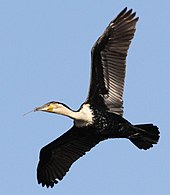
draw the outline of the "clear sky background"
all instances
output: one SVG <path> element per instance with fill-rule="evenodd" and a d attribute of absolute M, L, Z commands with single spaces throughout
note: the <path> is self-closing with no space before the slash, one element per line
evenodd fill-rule
<path fill-rule="evenodd" d="M 28 195 L 33 194 L 40 195 L 66 195 L 70 194 L 79 195 L 95 194 L 138 195 L 170 195 L 170 190 L 170 61 L 170 0 L 159 1 L 151 0 L 136 1 L 132 0 L 125 1 L 119 0 L 95 0 L 77 1 L 53 0 L 47 1 L 41 0 L 0 0 L 0 102 L 1 106 L 0 119 L 0 195 Z M 88 90 L 90 70 L 90 51 L 92 46 L 108 24 L 125 6 L 135 9 L 140 19 L 137 25 L 137 30 L 128 54 L 124 101 L 124 117 L 135 124 L 152 122 L 159 126 L 161 134 L 160 142 L 149 151 L 141 151 L 127 140 L 109 140 L 101 143 L 74 164 L 63 180 L 52 189 L 43 188 L 36 182 L 36 169 L 40 148 L 62 134 L 72 126 L 72 121 L 65 117 L 39 112 L 23 117 L 24 113 L 51 100 L 57 100 L 65 103 L 76 110 L 86 98 Z"/>

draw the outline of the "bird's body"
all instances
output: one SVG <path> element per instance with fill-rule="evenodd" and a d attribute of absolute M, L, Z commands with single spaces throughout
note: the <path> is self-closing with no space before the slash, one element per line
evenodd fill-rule
<path fill-rule="evenodd" d="M 89 91 L 87 98 L 78 111 L 74 111 L 64 104 L 59 102 L 50 102 L 42 106 L 34 109 L 37 111 L 42 111 L 64 115 L 69 117 L 74 120 L 73 127 L 61 136 L 40 150 L 40 159 L 37 170 L 37 175 L 38 183 L 42 183 L 42 186 L 53 187 L 55 183 L 62 179 L 68 171 L 71 165 L 93 147 L 101 141 L 111 138 L 127 138 L 140 149 L 148 149 L 158 142 L 159 136 L 158 127 L 152 124 L 147 124 L 133 125 L 125 119 L 123 117 L 123 94 L 125 74 L 126 64 L 126 58 L 128 49 L 135 32 L 136 23 L 138 19 L 132 11 L 125 8 L 108 26 L 101 37 L 97 40 L 92 49 L 91 79 Z"/>

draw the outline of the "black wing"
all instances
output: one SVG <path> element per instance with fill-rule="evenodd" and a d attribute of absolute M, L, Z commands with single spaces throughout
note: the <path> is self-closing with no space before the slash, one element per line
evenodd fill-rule
<path fill-rule="evenodd" d="M 127 11 L 126 7 L 109 25 L 106 29 L 101 37 L 97 41 L 93 47 L 91 53 L 91 79 L 89 92 L 88 96 L 87 101 L 95 101 L 95 103 L 103 101 L 103 102 L 109 111 L 118 114 L 123 115 L 123 95 L 125 74 L 126 62 L 126 58 L 129 46 L 134 35 L 135 31 L 136 22 L 138 21 L 138 17 L 134 17 L 136 13 L 132 13 L 132 10 Z"/>
<path fill-rule="evenodd" d="M 97 134 L 95 132 L 93 129 L 85 128 L 81 128 L 81 129 L 74 126 L 60 137 L 52 142 L 41 149 L 40 154 L 40 160 L 38 164 L 37 173 L 37 175 L 38 183 L 48 187 L 51 186 L 52 188 L 56 182 L 57 184 L 59 180 L 62 180 L 65 175 L 69 170 L 69 169 L 73 163 L 98 143 L 104 139 Z"/>

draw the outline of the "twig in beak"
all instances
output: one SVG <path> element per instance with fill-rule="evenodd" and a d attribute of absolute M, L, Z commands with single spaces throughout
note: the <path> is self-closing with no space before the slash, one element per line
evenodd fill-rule
<path fill-rule="evenodd" d="M 22 115 L 23 117 L 28 114 L 32 112 L 35 112 L 36 111 L 36 107 L 35 109 L 28 112 Z"/>

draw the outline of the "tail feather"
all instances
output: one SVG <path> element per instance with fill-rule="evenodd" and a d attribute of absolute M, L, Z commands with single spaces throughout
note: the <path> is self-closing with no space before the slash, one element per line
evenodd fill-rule
<path fill-rule="evenodd" d="M 153 145 L 153 144 L 157 144 L 158 141 L 160 136 L 159 137 L 160 131 L 159 133 L 158 127 L 152 124 L 142 124 L 138 125 L 134 125 L 136 131 L 134 132 L 137 132 L 129 137 L 130 141 L 140 149 L 142 149 L 146 150 L 154 146 Z"/>

